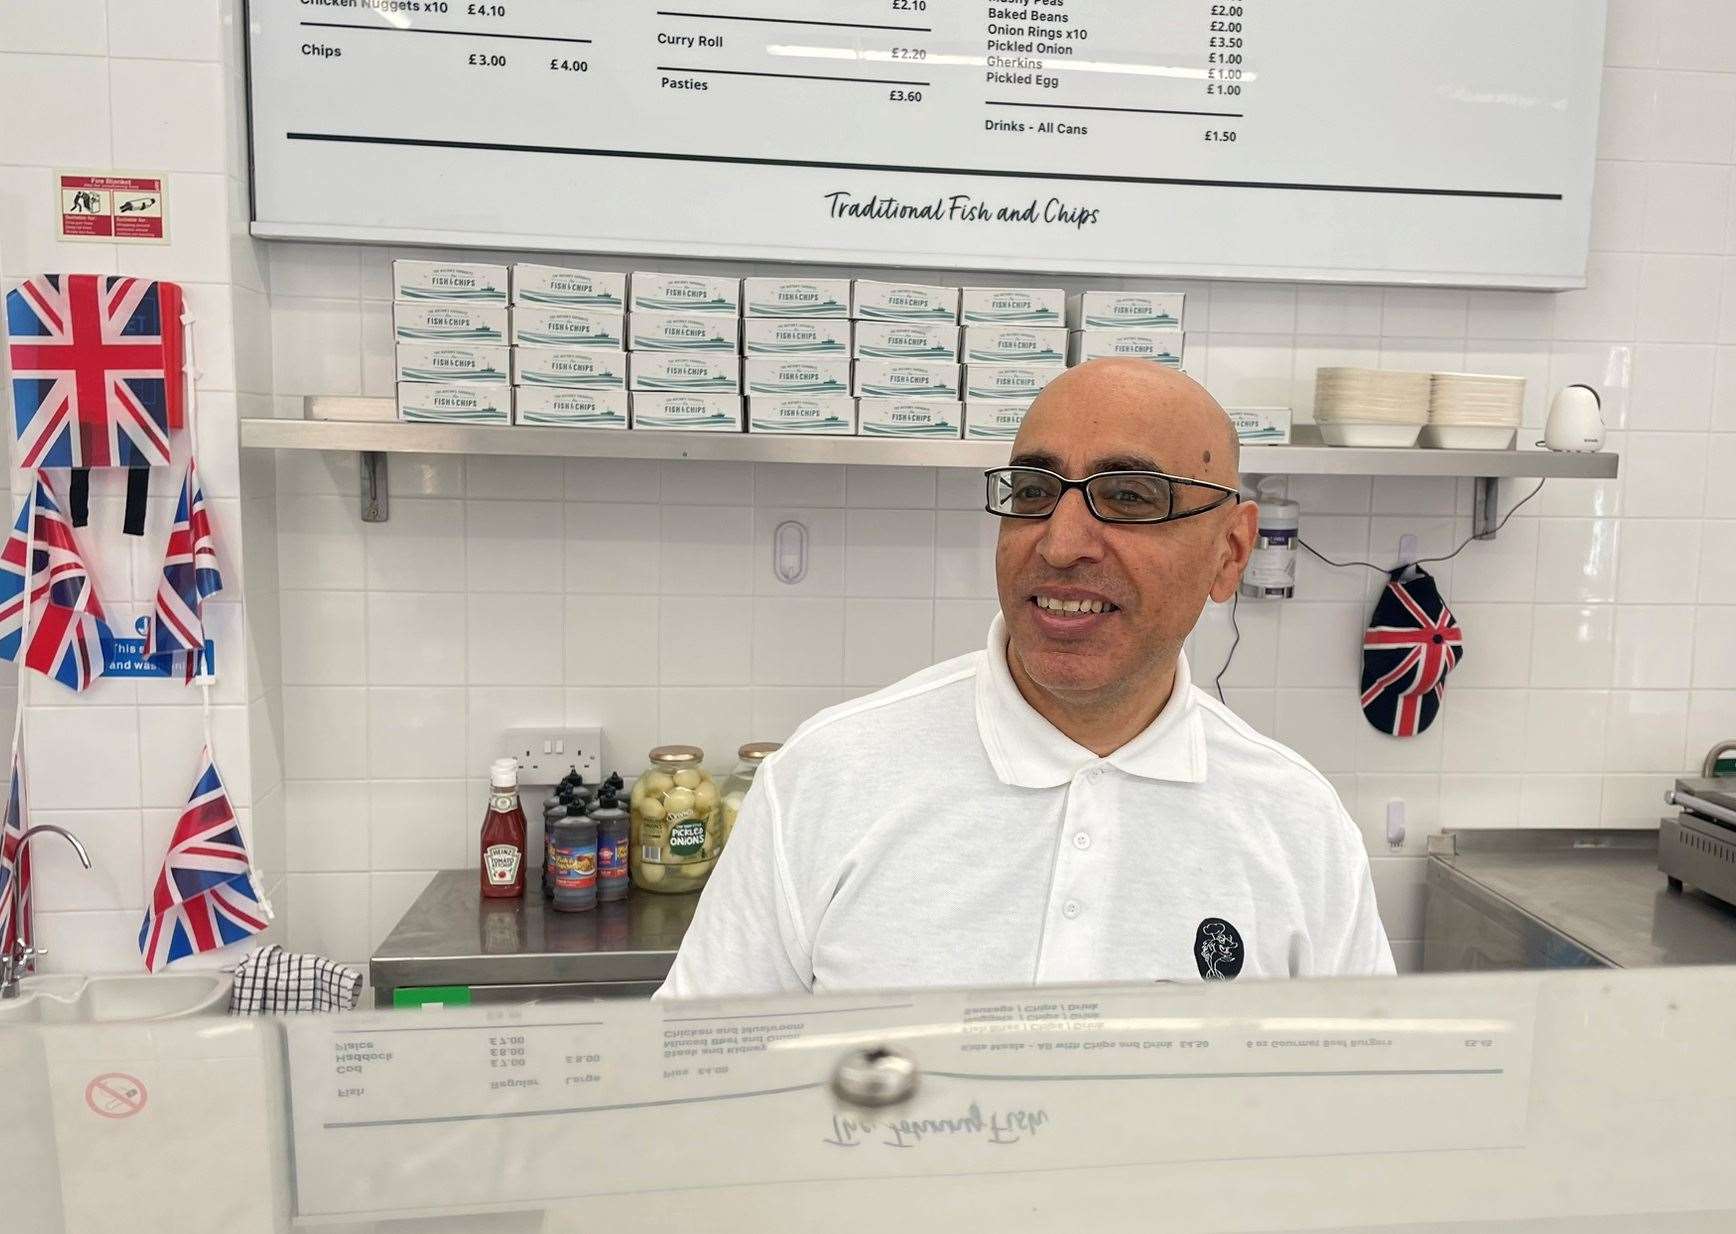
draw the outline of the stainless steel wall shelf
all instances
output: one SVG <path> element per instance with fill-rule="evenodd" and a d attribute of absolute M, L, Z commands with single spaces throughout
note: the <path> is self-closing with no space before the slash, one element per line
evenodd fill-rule
<path fill-rule="evenodd" d="M 386 512 L 386 455 L 393 453 L 694 460 L 927 467 L 979 470 L 1005 464 L 1010 447 L 1004 442 L 900 440 L 876 438 L 598 430 L 401 423 L 381 418 L 390 414 L 391 399 L 309 397 L 306 419 L 243 419 L 240 444 L 252 448 L 358 452 L 363 458 L 363 519 L 382 522 Z M 1241 460 L 1244 475 L 1444 476 L 1472 478 L 1479 482 L 1474 527 L 1480 539 L 1492 535 L 1499 479 L 1520 477 L 1607 479 L 1618 475 L 1617 454 L 1565 454 L 1528 450 L 1480 451 L 1333 448 L 1323 444 L 1311 426 L 1298 426 L 1295 444 L 1244 446 Z M 371 418 L 341 419 L 346 414 Z"/>

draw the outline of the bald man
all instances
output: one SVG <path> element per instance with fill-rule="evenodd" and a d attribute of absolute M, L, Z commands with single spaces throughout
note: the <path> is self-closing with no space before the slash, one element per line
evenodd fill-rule
<path fill-rule="evenodd" d="M 1144 360 L 1098 359 L 1051 382 L 1031 408 L 1014 443 L 1010 466 L 987 472 L 986 511 L 1000 519 L 995 563 L 1000 607 L 984 648 L 809 719 L 760 771 L 661 994 L 676 997 L 903 987 L 1216 980 L 1392 973 L 1392 956 L 1378 916 L 1362 838 L 1326 779 L 1294 752 L 1262 736 L 1194 685 L 1182 646 L 1207 602 L 1231 599 L 1256 537 L 1256 511 L 1237 494 L 1237 438 L 1223 409 L 1189 377 Z"/>

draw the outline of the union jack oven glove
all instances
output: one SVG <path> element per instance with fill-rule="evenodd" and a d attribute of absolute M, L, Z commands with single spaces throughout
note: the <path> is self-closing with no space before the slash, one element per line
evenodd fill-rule
<path fill-rule="evenodd" d="M 1430 727 L 1439 713 L 1447 675 L 1464 658 L 1463 631 L 1443 599 L 1431 574 L 1413 565 L 1392 573 L 1375 607 L 1364 639 L 1361 705 L 1368 722 L 1379 731 L 1397 737 L 1413 737 Z"/>

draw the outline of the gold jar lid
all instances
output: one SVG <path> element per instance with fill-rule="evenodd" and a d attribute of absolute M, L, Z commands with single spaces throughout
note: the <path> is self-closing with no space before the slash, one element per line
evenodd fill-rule
<path fill-rule="evenodd" d="M 782 743 L 778 742 L 751 742 L 741 746 L 738 751 L 739 760 L 758 763 L 780 748 Z"/>
<path fill-rule="evenodd" d="M 696 765 L 702 763 L 704 755 L 702 748 L 691 745 L 674 744 L 651 748 L 648 759 L 655 764 Z"/>

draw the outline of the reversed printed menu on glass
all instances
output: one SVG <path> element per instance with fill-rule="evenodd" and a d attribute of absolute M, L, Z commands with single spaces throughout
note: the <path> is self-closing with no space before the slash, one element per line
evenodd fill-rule
<path fill-rule="evenodd" d="M 1582 0 L 1465 0 L 1457 5 L 1369 6 L 1356 0 L 1183 0 L 1162 4 L 1107 0 L 838 0 L 732 0 L 665 7 L 538 0 L 479 3 L 373 0 L 321 4 L 255 0 L 250 43 L 257 233 L 659 253 L 1055 270 L 1397 278 L 1565 287 L 1583 280 L 1600 71 L 1600 24 L 1587 20 Z"/>

